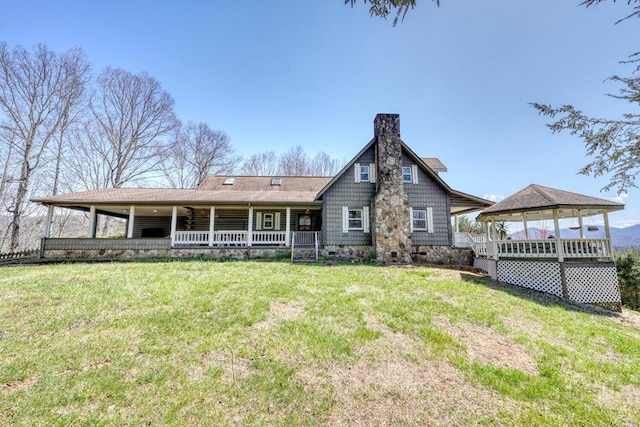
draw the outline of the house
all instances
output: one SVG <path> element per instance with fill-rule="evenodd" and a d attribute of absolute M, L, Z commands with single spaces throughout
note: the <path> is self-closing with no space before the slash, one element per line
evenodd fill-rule
<path fill-rule="evenodd" d="M 440 176 L 446 169 L 438 159 L 421 158 L 400 139 L 400 123 L 398 114 L 378 114 L 374 119 L 374 138 L 334 177 L 302 177 L 208 176 L 196 189 L 165 189 L 133 188 L 103 189 L 32 199 L 48 207 L 48 217 L 41 252 L 43 257 L 77 257 L 155 255 L 185 257 L 197 255 L 240 258 L 274 256 L 283 253 L 295 255 L 304 248 L 318 256 L 358 259 L 371 258 L 383 263 L 404 263 L 420 261 L 455 264 L 471 264 L 471 251 L 453 248 L 452 216 L 478 211 L 491 206 L 492 202 L 452 189 Z M 49 238 L 54 211 L 60 208 L 88 211 L 90 220 L 87 238 L 65 239 Z M 98 214 L 127 220 L 126 239 L 95 238 Z"/>

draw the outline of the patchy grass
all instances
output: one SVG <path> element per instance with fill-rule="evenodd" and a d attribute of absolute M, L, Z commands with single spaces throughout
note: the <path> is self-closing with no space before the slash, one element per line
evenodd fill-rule
<path fill-rule="evenodd" d="M 640 323 L 634 315 L 610 315 L 500 286 L 472 273 L 423 267 L 319 266 L 253 262 L 178 261 L 159 263 L 65 264 L 0 269 L 0 425 L 6 425 L 410 425 L 640 425 Z"/>

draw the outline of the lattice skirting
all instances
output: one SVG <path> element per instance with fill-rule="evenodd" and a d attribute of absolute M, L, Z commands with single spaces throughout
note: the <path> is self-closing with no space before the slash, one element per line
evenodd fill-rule
<path fill-rule="evenodd" d="M 562 287 L 562 280 L 560 263 L 556 262 L 530 261 L 509 260 L 497 261 L 497 280 L 503 282 L 543 292 L 561 297 L 563 296 Z"/>
<path fill-rule="evenodd" d="M 573 301 L 584 303 L 620 303 L 621 299 L 616 268 L 613 263 L 602 263 L 602 265 L 590 265 L 582 264 L 574 266 L 567 263 L 565 265 L 565 275 L 567 286 L 568 298 Z"/>
<path fill-rule="evenodd" d="M 489 262 L 490 260 L 486 258 L 474 258 L 474 262 L 473 267 L 481 269 L 486 272 L 489 272 Z"/>

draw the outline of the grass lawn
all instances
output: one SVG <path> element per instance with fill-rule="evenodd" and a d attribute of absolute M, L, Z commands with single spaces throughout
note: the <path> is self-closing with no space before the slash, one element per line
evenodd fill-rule
<path fill-rule="evenodd" d="M 0 425 L 251 425 L 390 425 L 570 425 L 583 426 L 640 425 L 640 322 L 634 314 L 609 315 L 501 286 L 472 273 L 422 267 L 388 267 L 357 265 L 320 266 L 270 262 L 175 261 L 154 263 L 67 264 L 0 268 Z"/>

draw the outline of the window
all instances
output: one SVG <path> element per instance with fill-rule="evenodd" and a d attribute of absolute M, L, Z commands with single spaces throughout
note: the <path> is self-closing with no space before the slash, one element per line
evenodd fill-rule
<path fill-rule="evenodd" d="M 280 186 L 282 181 L 282 178 L 276 177 L 277 178 L 272 178 L 271 183 L 271 185 L 276 186 Z"/>
<path fill-rule="evenodd" d="M 232 177 L 227 177 L 223 183 L 223 185 L 233 185 L 235 180 L 236 179 Z"/>
<path fill-rule="evenodd" d="M 429 233 L 434 233 L 433 218 L 433 207 L 428 207 L 425 209 L 416 209 L 410 208 L 410 219 L 411 221 L 410 226 L 411 232 L 418 231 L 426 231 Z"/>
<path fill-rule="evenodd" d="M 412 222 L 413 230 L 427 230 L 427 210 L 412 210 Z"/>
<path fill-rule="evenodd" d="M 410 167 L 403 167 L 402 170 L 403 182 L 407 183 L 411 183 L 413 182 L 412 177 L 412 168 Z"/>
<path fill-rule="evenodd" d="M 273 229 L 274 222 L 273 219 L 274 218 L 272 213 L 265 213 L 263 217 L 263 228 L 266 229 Z"/>
<path fill-rule="evenodd" d="M 360 166 L 360 181 L 363 182 L 369 182 L 370 178 L 370 170 L 369 166 Z"/>
<path fill-rule="evenodd" d="M 350 209 L 348 213 L 348 230 L 363 230 L 363 221 L 362 210 L 358 209 Z"/>
<path fill-rule="evenodd" d="M 362 165 L 359 163 L 354 163 L 355 179 L 356 183 L 366 182 L 371 183 L 375 183 L 376 173 L 375 164 L 371 163 L 367 165 Z"/>

